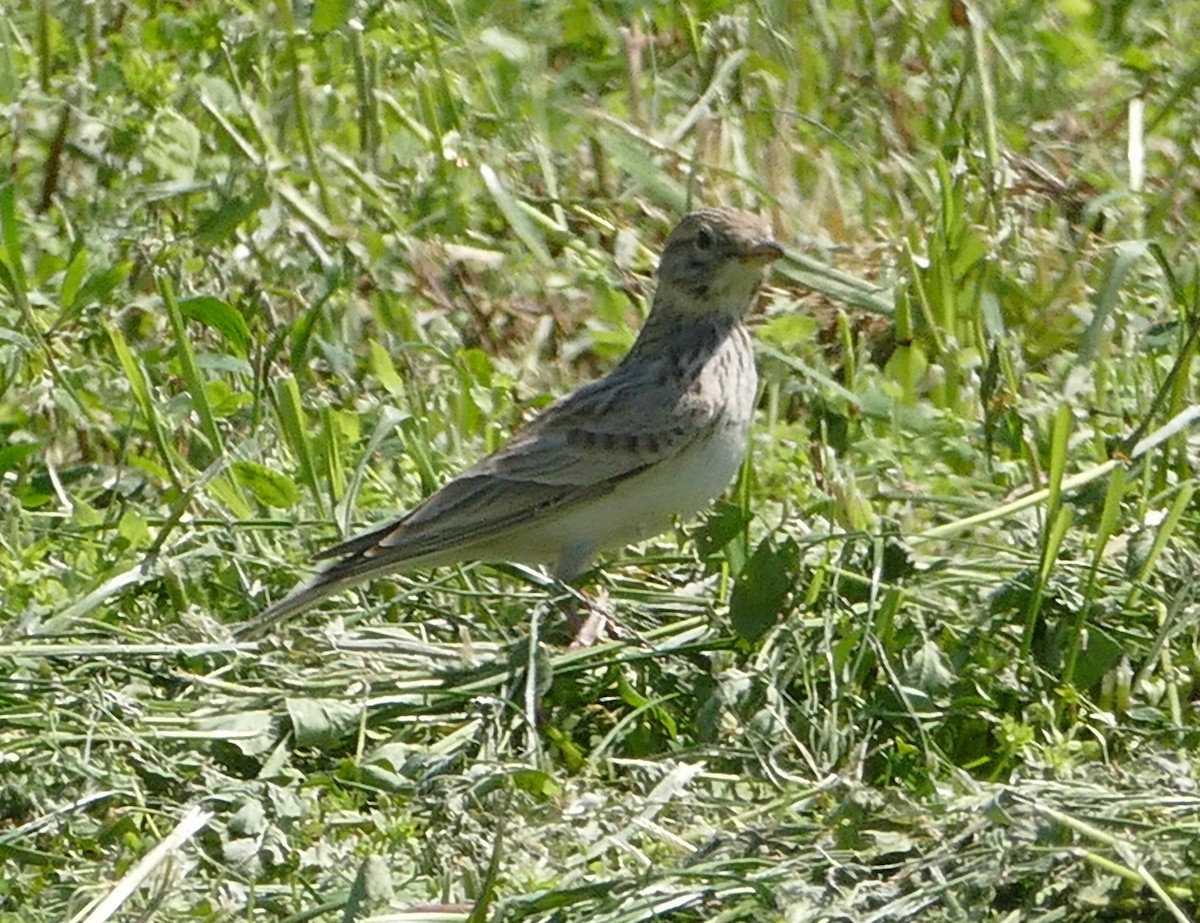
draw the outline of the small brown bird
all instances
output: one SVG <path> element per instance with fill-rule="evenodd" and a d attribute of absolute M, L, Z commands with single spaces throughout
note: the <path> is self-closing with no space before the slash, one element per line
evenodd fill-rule
<path fill-rule="evenodd" d="M 553 576 L 567 583 L 585 571 L 599 552 L 657 534 L 669 527 L 674 517 L 687 518 L 706 507 L 732 480 L 744 458 L 757 387 L 753 348 L 744 319 L 771 263 L 784 253 L 765 222 L 753 213 L 731 209 L 702 209 L 687 215 L 669 235 L 657 272 L 657 288 L 648 318 L 632 349 L 611 372 L 553 403 L 516 431 L 508 443 L 442 487 L 409 513 L 321 552 L 317 558 L 337 560 L 243 626 L 248 633 L 301 611 L 347 587 L 384 574 L 469 561 L 512 562 L 548 565 Z"/>

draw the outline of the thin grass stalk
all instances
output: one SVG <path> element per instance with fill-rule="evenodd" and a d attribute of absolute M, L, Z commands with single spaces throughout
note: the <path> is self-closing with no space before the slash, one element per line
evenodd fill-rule
<path fill-rule="evenodd" d="M 1196 481 L 1181 486 L 1165 518 L 1157 530 L 1150 550 L 1138 570 L 1124 604 L 1125 611 L 1132 611 L 1137 604 L 1147 583 L 1170 539 L 1179 525 L 1184 513 L 1188 508 L 1196 489 Z"/>
<path fill-rule="evenodd" d="M 171 855 L 180 849 L 212 820 L 213 814 L 209 809 L 193 806 L 184 813 L 173 830 L 135 863 L 106 896 L 87 910 L 72 918 L 72 923 L 107 923 L 127 900 L 138 890 L 153 873 L 169 861 Z"/>
<path fill-rule="evenodd" d="M 1064 404 L 1059 406 L 1052 427 L 1047 492 L 1047 506 L 1042 535 L 1043 539 L 1037 576 L 1026 607 L 1025 622 L 1020 655 L 1023 662 L 1030 653 L 1038 616 L 1042 607 L 1045 590 L 1053 570 L 1061 544 L 1072 518 L 1069 510 L 1061 505 L 1063 479 L 1066 465 L 1067 450 L 1072 420 L 1070 408 Z"/>
<path fill-rule="evenodd" d="M 1086 850 L 1085 857 L 1094 864 L 1101 865 L 1119 875 L 1149 888 L 1178 923 L 1192 923 L 1191 919 L 1179 906 L 1140 859 L 1133 859 L 1133 867 L 1127 866 Z M 1112 849 L 1123 859 L 1128 860 L 1139 855 L 1141 851 L 1134 844 L 1112 835 L 1093 824 L 1076 818 L 1055 808 L 1035 802 L 1030 802 L 1030 807 L 1039 813 L 1085 837 Z"/>
<path fill-rule="evenodd" d="M 336 223 L 339 213 L 333 206 L 333 201 L 316 155 L 316 148 L 303 92 L 303 84 L 297 47 L 299 40 L 290 0 L 276 0 L 276 9 L 281 18 L 284 34 L 285 64 L 288 76 L 288 86 L 297 128 L 311 177 L 317 188 L 325 220 Z"/>
<path fill-rule="evenodd" d="M 1024 627 L 1020 651 L 1020 662 L 1026 662 L 1031 652 L 1038 619 L 1045 597 L 1045 592 L 1055 568 L 1063 540 L 1073 521 L 1073 514 L 1069 507 L 1061 506 L 1057 510 L 1053 518 L 1043 532 L 1044 539 L 1042 552 L 1035 583 L 1032 588 L 1026 610 Z"/>
<path fill-rule="evenodd" d="M 169 278 L 161 273 L 157 275 L 156 284 L 174 333 L 176 353 L 182 375 L 189 391 L 192 405 L 199 419 L 202 432 L 207 440 L 213 457 L 222 457 L 225 453 L 224 444 L 209 401 L 204 381 L 196 362 L 195 353 Z"/>
<path fill-rule="evenodd" d="M 1077 609 L 1067 642 L 1067 652 L 1064 659 L 1063 678 L 1067 685 L 1074 685 L 1076 666 L 1081 649 L 1087 620 L 1094 607 L 1097 594 L 1097 575 L 1110 539 L 1115 531 L 1126 484 L 1126 468 L 1118 467 L 1113 471 L 1109 482 L 1101 515 L 1092 544 L 1092 558 L 1082 595 L 1085 603 Z"/>
<path fill-rule="evenodd" d="M 288 375 L 275 384 L 275 404 L 281 431 L 299 464 L 301 481 L 307 486 L 317 505 L 319 515 L 324 518 L 326 514 L 323 495 L 317 483 L 316 468 L 312 451 L 313 441 L 307 430 L 306 419 L 298 385 L 294 376 Z"/>
<path fill-rule="evenodd" d="M 22 242 L 20 224 L 16 210 L 15 181 L 7 176 L 0 180 L 0 286 L 7 289 L 18 308 L 31 337 L 37 345 L 55 382 L 71 399 L 77 410 L 89 423 L 98 428 L 98 422 L 86 401 L 81 400 L 69 377 L 63 374 L 48 340 L 33 312 L 29 298 L 29 288 L 23 261 L 26 248 Z"/>
<path fill-rule="evenodd" d="M 374 73 L 365 53 L 361 26 L 351 25 L 346 31 L 351 51 L 357 98 L 356 105 L 359 134 L 359 152 L 366 158 L 372 169 L 378 170 L 378 149 L 382 133 L 379 123 L 377 98 L 375 94 Z"/>
<path fill-rule="evenodd" d="M 1064 479 L 1060 489 L 1064 495 L 1094 481 L 1107 476 L 1116 468 L 1139 458 L 1164 441 L 1185 429 L 1200 418 L 1200 405 L 1192 405 L 1134 445 L 1127 459 L 1111 459 Z M 910 541 L 922 541 L 946 538 L 990 522 L 1004 519 L 1047 500 L 1050 489 L 1044 488 L 1029 493 L 1001 506 L 928 529 L 911 537 Z"/>
<path fill-rule="evenodd" d="M 49 94 L 51 90 L 51 79 L 53 54 L 51 48 L 51 23 L 53 19 L 50 0 L 43 0 L 38 6 L 36 27 L 37 33 L 38 84 L 43 94 Z"/>
<path fill-rule="evenodd" d="M 982 10 L 973 4 L 968 8 L 972 41 L 972 59 L 980 94 L 984 128 L 985 151 L 988 165 L 988 184 L 990 189 L 995 190 L 998 179 L 998 172 L 1001 161 L 1000 157 L 997 126 L 995 94 L 992 83 L 991 69 L 987 57 L 987 44 L 986 23 Z"/>
<path fill-rule="evenodd" d="M 347 485 L 344 460 L 341 451 L 341 441 L 334 409 L 326 405 L 321 412 L 321 444 L 324 450 L 322 458 L 325 476 L 329 491 L 329 502 L 335 509 L 346 495 Z"/>
<path fill-rule="evenodd" d="M 904 297 L 897 300 L 897 308 L 895 316 L 895 326 L 896 350 L 892 362 L 902 390 L 902 401 L 907 406 L 916 406 L 919 373 L 910 297 Z M 920 285 L 914 274 L 914 286 Z"/>
<path fill-rule="evenodd" d="M 428 0 L 422 0 L 421 7 L 426 33 L 427 48 L 433 61 L 441 92 L 441 98 L 449 114 L 451 127 L 458 132 L 463 132 L 462 121 L 456 101 L 457 95 L 454 91 L 448 70 L 443 59 L 438 30 L 434 24 Z M 457 22 L 457 10 L 452 3 L 447 8 L 449 13 L 455 17 L 459 33 L 462 33 L 461 25 Z M 435 127 L 435 137 L 440 139 L 442 132 Z M 436 108 L 431 108 L 431 114 L 436 112 Z M 431 99 L 430 103 L 436 105 L 435 101 Z"/>
<path fill-rule="evenodd" d="M 114 351 L 128 381 L 135 400 L 144 419 L 152 441 L 172 485 L 180 493 L 186 492 L 178 473 L 174 455 L 168 448 L 163 428 L 158 415 L 155 402 L 151 399 L 149 382 L 143 367 L 134 357 L 123 335 L 115 327 L 109 327 L 107 332 Z"/>

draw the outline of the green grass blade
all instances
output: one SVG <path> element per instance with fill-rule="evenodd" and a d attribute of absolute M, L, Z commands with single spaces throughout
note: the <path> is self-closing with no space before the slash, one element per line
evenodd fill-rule
<path fill-rule="evenodd" d="M 1156 531 L 1153 543 L 1138 571 L 1125 602 L 1125 607 L 1131 609 L 1137 604 L 1150 576 L 1157 566 L 1163 551 L 1178 527 L 1185 512 L 1190 505 L 1197 487 L 1194 481 L 1181 486 L 1168 512 Z"/>
<path fill-rule="evenodd" d="M 1126 468 L 1119 466 L 1112 471 L 1097 529 L 1092 541 L 1092 559 L 1083 594 L 1084 604 L 1077 609 L 1074 622 L 1067 643 L 1067 652 L 1064 660 L 1063 679 L 1069 685 L 1074 683 L 1076 666 L 1083 642 L 1087 617 L 1095 600 L 1097 575 L 1109 542 L 1116 530 L 1121 505 L 1126 489 Z"/>
<path fill-rule="evenodd" d="M 322 517 L 326 515 L 324 496 L 318 485 L 312 450 L 313 441 L 307 430 L 306 418 L 298 385 L 294 376 L 287 375 L 275 385 L 276 405 L 282 433 L 288 445 L 298 462 L 300 469 L 300 479 L 308 487 Z"/>
<path fill-rule="evenodd" d="M 199 419 L 202 431 L 208 442 L 210 451 L 215 458 L 224 455 L 223 441 L 209 402 L 203 378 L 196 363 L 195 355 L 189 334 L 169 279 L 160 273 L 156 282 L 174 333 L 176 353 L 179 360 L 181 372 L 190 395 L 193 407 Z"/>
<path fill-rule="evenodd" d="M 486 188 L 515 234 L 543 265 L 552 265 L 553 261 L 546 246 L 545 240 L 527 213 L 507 189 L 494 169 L 488 164 L 481 164 L 479 170 Z"/>
<path fill-rule="evenodd" d="M 151 397 L 148 380 L 141 365 L 134 357 L 124 337 L 118 329 L 110 327 L 107 332 L 111 343 L 144 419 L 160 460 L 176 490 L 183 492 L 184 488 L 177 473 L 174 455 L 168 448 L 155 402 Z"/>

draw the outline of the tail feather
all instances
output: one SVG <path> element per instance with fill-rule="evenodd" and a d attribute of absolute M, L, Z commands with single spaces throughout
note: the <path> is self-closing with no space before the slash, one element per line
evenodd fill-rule
<path fill-rule="evenodd" d="M 397 570 L 395 561 L 380 561 L 360 553 L 334 562 L 307 582 L 296 587 L 283 597 L 267 607 L 254 618 L 236 627 L 233 634 L 238 638 L 252 638 L 261 636 L 268 628 L 277 622 L 298 614 L 345 589 L 357 584 L 370 577 Z"/>

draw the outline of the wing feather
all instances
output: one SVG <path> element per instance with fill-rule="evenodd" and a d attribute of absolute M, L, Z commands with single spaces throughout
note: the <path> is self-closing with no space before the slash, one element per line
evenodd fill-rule
<path fill-rule="evenodd" d="M 613 372 L 553 404 L 515 433 L 509 442 L 434 493 L 411 512 L 321 552 L 317 558 L 336 560 L 241 628 L 239 635 L 255 635 L 277 620 L 296 613 L 364 579 L 401 569 L 409 562 L 446 563 L 467 558 L 472 551 L 503 540 L 505 534 L 612 492 L 622 483 L 675 456 L 707 434 L 721 407 L 703 400 L 677 362 L 662 358 L 617 367 Z"/>
<path fill-rule="evenodd" d="M 689 392 L 670 387 L 646 388 L 643 380 L 628 383 L 615 373 L 557 402 L 516 433 L 508 443 L 441 488 L 410 513 L 321 553 L 320 558 L 359 556 L 393 564 L 461 547 L 475 546 L 516 527 L 607 494 L 624 481 L 680 453 L 707 428 L 703 424 L 715 415 L 715 408 L 702 406 Z"/>

